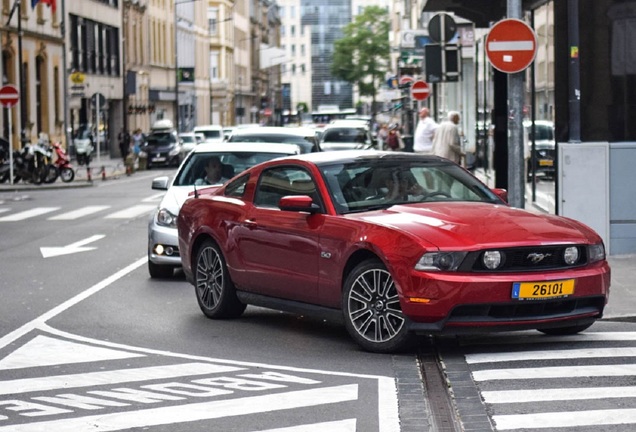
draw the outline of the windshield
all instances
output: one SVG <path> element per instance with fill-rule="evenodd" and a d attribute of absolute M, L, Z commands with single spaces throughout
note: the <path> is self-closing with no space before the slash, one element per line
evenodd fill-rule
<path fill-rule="evenodd" d="M 204 135 L 206 139 L 214 139 L 221 138 L 221 131 L 217 130 L 197 130 L 196 133 L 199 133 Z"/>
<path fill-rule="evenodd" d="M 153 132 L 146 137 L 146 145 L 168 145 L 176 142 L 176 139 L 173 133 L 169 132 Z"/>
<path fill-rule="evenodd" d="M 397 204 L 416 203 L 428 203 L 438 201 L 464 201 L 501 203 L 500 199 L 487 187 L 457 165 L 441 161 L 402 161 L 374 159 L 321 167 L 322 174 L 330 190 L 338 211 L 342 214 L 387 208 Z"/>
<path fill-rule="evenodd" d="M 198 183 L 197 180 L 205 178 L 206 174 L 206 166 L 209 159 L 215 157 L 219 159 L 222 165 L 222 172 L 223 176 L 226 180 L 243 171 L 259 163 L 280 157 L 289 156 L 289 153 L 259 152 L 200 152 L 196 153 L 191 153 L 189 157 L 185 162 L 177 175 L 173 184 L 175 186 L 189 186 Z"/>
<path fill-rule="evenodd" d="M 355 128 L 329 128 L 331 129 L 325 130 L 321 138 L 321 142 L 348 143 L 365 143 L 367 140 L 367 136 L 364 130 Z"/>

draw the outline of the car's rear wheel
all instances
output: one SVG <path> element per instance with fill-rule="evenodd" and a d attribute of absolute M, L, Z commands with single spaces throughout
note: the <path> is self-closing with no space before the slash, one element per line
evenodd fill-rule
<path fill-rule="evenodd" d="M 172 278 L 174 274 L 174 266 L 160 265 L 156 264 L 148 260 L 148 268 L 151 278 L 163 279 Z"/>
<path fill-rule="evenodd" d="M 573 326 L 565 327 L 551 328 L 537 329 L 541 332 L 547 335 L 555 336 L 570 335 L 576 334 L 581 332 L 585 330 L 590 327 L 593 323 L 588 324 Z"/>
<path fill-rule="evenodd" d="M 408 330 L 407 320 L 401 310 L 398 295 L 393 278 L 381 261 L 374 259 L 361 262 L 346 278 L 343 294 L 342 306 L 346 328 L 353 339 L 367 351 L 385 353 L 397 351 L 405 347 L 410 341 L 412 337 Z"/>
<path fill-rule="evenodd" d="M 218 246 L 212 240 L 206 240 L 197 251 L 194 271 L 195 289 L 198 303 L 203 313 L 210 318 L 232 318 L 240 316 L 246 308 L 245 304 L 241 303 L 236 294 L 235 287 L 229 276 L 226 264 L 223 256 Z"/>

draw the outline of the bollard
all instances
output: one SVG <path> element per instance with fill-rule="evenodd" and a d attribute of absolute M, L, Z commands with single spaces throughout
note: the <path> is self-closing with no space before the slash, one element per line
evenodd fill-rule
<path fill-rule="evenodd" d="M 88 182 L 92 182 L 91 168 L 88 166 L 86 167 L 87 173 L 87 180 Z"/>
<path fill-rule="evenodd" d="M 102 166 L 101 169 L 101 177 L 102 181 L 105 181 L 106 179 L 106 171 L 105 166 Z"/>

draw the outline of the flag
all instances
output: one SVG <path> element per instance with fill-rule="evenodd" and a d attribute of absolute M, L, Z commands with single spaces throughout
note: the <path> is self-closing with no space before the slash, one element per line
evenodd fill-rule
<path fill-rule="evenodd" d="M 56 9 L 56 0 L 31 0 L 32 4 L 32 8 L 35 8 L 38 3 L 41 3 L 46 4 L 50 7 L 51 7 L 52 12 L 55 13 Z"/>

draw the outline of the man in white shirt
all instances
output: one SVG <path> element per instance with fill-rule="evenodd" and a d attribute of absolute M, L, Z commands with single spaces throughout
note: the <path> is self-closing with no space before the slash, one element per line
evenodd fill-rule
<path fill-rule="evenodd" d="M 419 112 L 419 120 L 414 135 L 413 150 L 415 153 L 432 154 L 433 138 L 438 125 L 430 116 L 430 110 L 426 107 L 422 107 Z"/>

